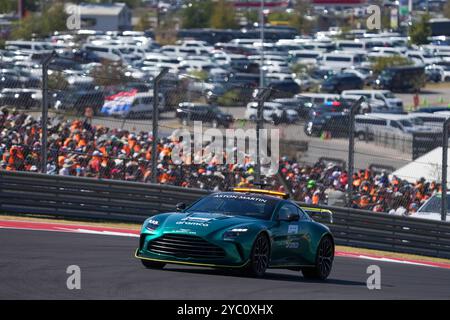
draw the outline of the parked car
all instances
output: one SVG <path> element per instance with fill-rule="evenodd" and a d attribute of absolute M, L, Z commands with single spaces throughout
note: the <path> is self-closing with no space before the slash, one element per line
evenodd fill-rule
<path fill-rule="evenodd" d="M 271 122 L 275 124 L 284 123 L 294 123 L 299 119 L 299 115 L 295 110 L 288 108 L 284 107 L 281 103 L 271 102 L 265 102 L 263 106 L 263 110 L 262 115 L 264 121 Z M 247 106 L 245 113 L 245 118 L 252 121 L 257 121 L 258 102 L 249 102 Z"/>
<path fill-rule="evenodd" d="M 32 89 L 9 88 L 5 88 L 0 91 L 0 106 L 7 106 L 14 107 L 22 109 L 31 109 L 40 107 L 42 100 L 42 94 L 40 90 Z"/>
<path fill-rule="evenodd" d="M 343 90 L 341 96 L 345 99 L 351 97 L 365 97 L 366 101 L 369 105 L 372 112 L 402 113 L 404 112 L 403 107 L 403 101 L 395 96 L 393 93 L 388 90 Z"/>
<path fill-rule="evenodd" d="M 281 98 L 275 99 L 271 102 L 279 103 L 285 108 L 295 110 L 300 118 L 304 118 L 308 115 L 311 108 L 311 104 L 309 104 L 302 99 L 293 97 L 295 98 Z"/>
<path fill-rule="evenodd" d="M 382 134 L 386 132 L 403 135 L 406 134 L 411 135 L 415 132 L 432 132 L 437 130 L 430 126 L 424 126 L 422 121 L 420 119 L 412 117 L 408 115 L 399 115 L 379 113 L 370 113 L 372 114 L 360 115 L 355 115 L 355 133 L 360 140 L 370 139 L 378 133 Z"/>
<path fill-rule="evenodd" d="M 323 132 L 329 132 L 333 137 L 338 136 L 348 136 L 349 122 L 350 118 L 348 113 L 342 112 L 331 112 L 319 113 L 317 112 L 306 121 L 304 127 L 304 131 L 306 135 L 311 136 L 321 136 Z"/>
<path fill-rule="evenodd" d="M 101 112 L 108 115 L 117 116 L 127 118 L 141 118 L 152 117 L 153 113 L 153 92 L 143 92 L 132 94 L 130 94 L 125 97 L 120 94 L 126 91 L 122 91 L 122 92 L 112 96 L 107 97 L 105 103 L 102 108 Z M 158 108 L 161 112 L 164 108 L 164 96 L 160 92 L 158 102 Z"/>
<path fill-rule="evenodd" d="M 71 110 L 78 114 L 84 114 L 87 107 L 92 108 L 95 114 L 99 114 L 101 109 L 103 106 L 105 101 L 105 97 L 103 92 L 99 90 L 94 90 L 90 91 L 81 91 L 67 92 L 61 99 L 56 101 L 54 108 L 58 110 Z"/>
<path fill-rule="evenodd" d="M 411 217 L 426 219 L 435 220 L 441 220 L 441 201 L 442 193 L 437 193 L 430 197 L 416 212 L 411 215 Z M 450 217 L 449 213 L 450 211 L 450 193 L 447 193 L 447 208 L 446 212 L 447 214 L 446 221 L 450 221 Z"/>
<path fill-rule="evenodd" d="M 192 121 L 200 121 L 207 122 L 211 123 L 212 127 L 216 128 L 220 126 L 227 128 L 232 124 L 234 120 L 231 114 L 226 113 L 220 110 L 217 106 L 205 104 L 201 104 L 186 102 L 182 102 L 184 103 L 180 103 L 176 111 L 175 115 L 183 125 L 188 125 Z"/>
<path fill-rule="evenodd" d="M 360 78 L 354 74 L 350 73 L 340 73 L 326 79 L 320 87 L 320 92 L 335 93 L 340 93 L 344 90 L 359 89 L 363 89 L 364 85 L 364 81 Z"/>

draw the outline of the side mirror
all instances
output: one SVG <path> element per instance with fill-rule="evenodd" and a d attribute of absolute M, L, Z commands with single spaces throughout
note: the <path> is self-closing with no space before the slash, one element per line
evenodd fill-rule
<path fill-rule="evenodd" d="M 299 220 L 299 216 L 298 213 L 294 212 L 281 212 L 280 214 L 279 212 L 278 219 L 280 221 L 286 221 L 288 222 L 297 221 Z"/>
<path fill-rule="evenodd" d="M 182 202 L 178 203 L 176 205 L 176 210 L 179 212 L 184 211 L 186 208 L 186 204 Z"/>

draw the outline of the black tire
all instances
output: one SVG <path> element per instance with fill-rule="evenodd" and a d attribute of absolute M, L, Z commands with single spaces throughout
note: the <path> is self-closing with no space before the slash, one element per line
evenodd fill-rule
<path fill-rule="evenodd" d="M 252 250 L 250 256 L 250 260 L 246 267 L 245 266 L 243 272 L 247 275 L 258 277 L 262 277 L 265 273 L 269 265 L 270 255 L 270 241 L 268 237 L 264 234 L 259 234 L 253 244 Z"/>
<path fill-rule="evenodd" d="M 310 279 L 315 279 L 324 280 L 328 277 L 331 272 L 334 258 L 334 245 L 333 241 L 330 236 L 325 236 L 320 242 L 317 250 L 316 259 L 316 264 L 314 267 L 302 268 L 302 273 L 305 278 Z"/>
<path fill-rule="evenodd" d="M 160 269 L 164 268 L 165 264 L 166 263 L 156 261 L 141 259 L 142 264 L 147 268 L 150 269 Z"/>

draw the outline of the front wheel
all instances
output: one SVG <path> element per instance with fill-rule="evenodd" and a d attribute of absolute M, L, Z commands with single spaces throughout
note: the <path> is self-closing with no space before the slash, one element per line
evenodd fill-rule
<path fill-rule="evenodd" d="M 303 268 L 302 273 L 305 278 L 311 279 L 315 279 L 324 280 L 328 277 L 331 272 L 334 258 L 334 245 L 332 240 L 330 236 L 325 236 L 320 242 L 317 250 L 316 261 L 316 265 L 313 267 Z"/>
<path fill-rule="evenodd" d="M 253 245 L 252 250 L 250 256 L 250 260 L 248 264 L 244 269 L 245 273 L 252 276 L 261 277 L 265 274 L 267 267 L 268 269 L 270 254 L 270 242 L 267 236 L 263 234 L 259 234 Z"/>
<path fill-rule="evenodd" d="M 150 269 L 162 269 L 165 265 L 165 263 L 156 261 L 141 259 L 142 264 L 147 268 Z"/>

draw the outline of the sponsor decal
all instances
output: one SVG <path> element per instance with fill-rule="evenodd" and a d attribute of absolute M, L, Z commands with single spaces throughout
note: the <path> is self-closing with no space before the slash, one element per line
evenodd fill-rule
<path fill-rule="evenodd" d="M 298 233 L 298 225 L 294 224 L 292 224 L 288 226 L 288 234 L 294 233 Z"/>
<path fill-rule="evenodd" d="M 267 199 L 260 198 L 252 196 L 239 195 L 225 194 L 218 194 L 213 196 L 216 198 L 222 198 L 233 199 L 246 200 L 264 203 L 268 202 L 267 201 Z"/>

